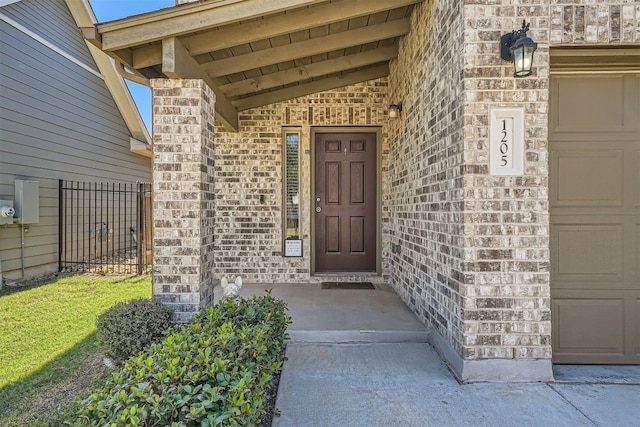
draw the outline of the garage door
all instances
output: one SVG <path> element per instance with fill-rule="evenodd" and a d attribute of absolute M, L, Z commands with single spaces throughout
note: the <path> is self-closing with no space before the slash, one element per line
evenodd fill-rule
<path fill-rule="evenodd" d="M 602 72 L 552 75 L 550 95 L 550 173 L 552 340 L 554 363 L 640 364 L 640 72 Z"/>

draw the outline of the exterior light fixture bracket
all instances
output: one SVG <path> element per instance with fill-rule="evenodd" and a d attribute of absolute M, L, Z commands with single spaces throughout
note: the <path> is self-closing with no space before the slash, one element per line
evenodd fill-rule
<path fill-rule="evenodd" d="M 532 74 L 533 55 L 538 45 L 531 39 L 526 34 L 529 29 L 529 25 L 523 19 L 522 28 L 505 34 L 501 38 L 500 46 L 501 52 L 501 58 L 514 63 L 514 77 L 524 77 Z"/>

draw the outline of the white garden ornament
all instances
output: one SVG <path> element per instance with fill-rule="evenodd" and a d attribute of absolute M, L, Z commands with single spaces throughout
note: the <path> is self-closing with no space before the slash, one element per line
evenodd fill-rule
<path fill-rule="evenodd" d="M 223 294 L 223 298 L 229 300 L 237 300 L 240 295 L 240 291 L 242 287 L 242 278 L 239 276 L 237 276 L 234 282 L 228 282 L 224 276 L 221 280 L 221 285 Z"/>

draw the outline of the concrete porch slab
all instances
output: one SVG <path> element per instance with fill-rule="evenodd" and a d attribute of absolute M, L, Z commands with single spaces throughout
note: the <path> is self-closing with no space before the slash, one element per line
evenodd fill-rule
<path fill-rule="evenodd" d="M 389 285 L 374 283 L 375 290 L 322 289 L 321 283 L 309 283 L 305 284 L 244 284 L 240 295 L 244 297 L 265 295 L 266 290 L 271 289 L 271 295 L 287 302 L 292 322 L 288 329 L 291 342 L 327 342 L 336 343 L 359 342 L 426 342 L 428 337 L 427 329 L 406 306 Z M 214 290 L 217 303 L 223 292 L 218 285 Z"/>

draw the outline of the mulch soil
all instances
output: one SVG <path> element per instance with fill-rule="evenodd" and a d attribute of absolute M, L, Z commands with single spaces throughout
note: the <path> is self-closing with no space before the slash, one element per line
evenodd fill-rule
<path fill-rule="evenodd" d="M 277 409 L 276 406 L 276 401 L 279 383 L 280 382 L 281 370 L 276 375 L 275 373 L 272 383 L 266 391 L 264 397 L 265 401 L 264 403 L 265 411 L 265 415 L 261 418 L 260 422 L 256 427 L 271 427 L 273 419 L 276 414 Z"/>

